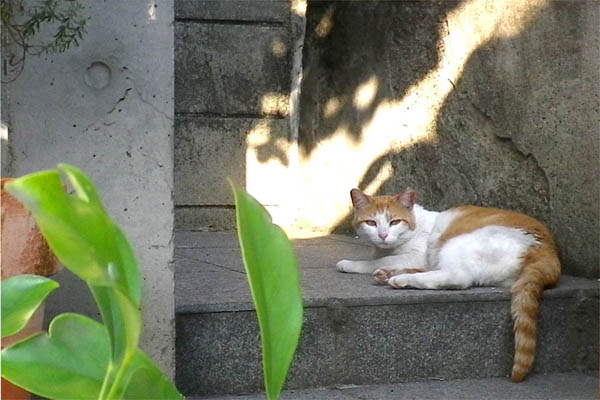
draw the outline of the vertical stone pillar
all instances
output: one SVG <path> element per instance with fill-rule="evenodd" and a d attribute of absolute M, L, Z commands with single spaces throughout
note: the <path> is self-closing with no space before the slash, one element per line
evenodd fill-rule
<path fill-rule="evenodd" d="M 172 264 L 173 250 L 173 101 L 173 1 L 111 0 L 104 1 L 80 0 L 90 17 L 86 34 L 80 45 L 62 54 L 27 58 L 25 68 L 19 78 L 2 87 L 10 93 L 7 110 L 3 108 L 3 121 L 10 119 L 11 174 L 17 176 L 43 169 L 53 168 L 59 162 L 70 163 L 84 170 L 95 183 L 109 213 L 123 229 L 137 254 L 142 276 L 144 330 L 140 346 L 170 375 L 174 375 L 174 284 Z M 67 311 L 83 312 L 96 317 L 97 313 L 84 285 L 67 271 L 60 274 L 61 288 L 49 300 L 47 309 L 50 314 Z"/>
<path fill-rule="evenodd" d="M 288 174 L 291 161 L 290 145 L 294 140 L 290 131 L 290 93 L 292 85 L 291 74 L 294 54 L 296 23 L 292 17 L 292 1 L 271 0 L 258 2 L 245 0 L 215 1 L 177 0 L 176 5 L 175 83 L 176 103 L 175 153 L 175 181 L 176 225 L 178 229 L 232 229 L 235 224 L 233 201 L 226 178 L 230 177 L 238 184 L 243 186 L 269 209 L 278 223 L 282 223 L 279 212 L 284 201 L 282 196 L 293 183 Z"/>

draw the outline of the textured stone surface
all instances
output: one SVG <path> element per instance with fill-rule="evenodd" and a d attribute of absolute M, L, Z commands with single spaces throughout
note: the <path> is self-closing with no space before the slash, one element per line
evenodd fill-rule
<path fill-rule="evenodd" d="M 416 399 L 431 400 L 466 399 L 479 400 L 515 399 L 540 399 L 587 400 L 598 399 L 598 377 L 572 373 L 556 373 L 554 374 L 539 374 L 531 375 L 527 380 L 516 385 L 504 378 L 461 379 L 448 381 L 437 380 L 389 385 L 367 385 L 363 386 L 347 385 L 340 385 L 334 388 L 323 388 L 308 390 L 290 390 L 282 392 L 281 400 L 320 400 L 324 399 L 339 400 L 362 400 L 367 399 L 390 400 Z M 264 399 L 264 394 L 252 395 L 191 397 L 190 400 L 260 400 Z"/>
<path fill-rule="evenodd" d="M 219 21 L 224 21 L 276 23 L 281 23 L 285 21 L 289 14 L 290 1 L 284 0 L 263 0 L 259 1 L 251 0 L 229 0 L 225 1 L 203 0 L 175 0 L 175 15 L 176 19 L 189 19 Z"/>
<path fill-rule="evenodd" d="M 218 231 L 231 230 L 236 223 L 235 210 L 233 207 L 190 206 L 188 207 L 175 207 L 175 226 L 179 229 L 187 229 L 205 231 Z"/>
<path fill-rule="evenodd" d="M 475 204 L 511 208 L 534 216 L 549 224 L 556 237 L 567 273 L 590 277 L 598 277 L 600 238 L 599 212 L 600 188 L 599 92 L 600 33 L 597 28 L 600 6 L 596 1 L 551 1 L 524 11 L 520 18 L 504 18 L 490 34 L 486 29 L 493 22 L 477 24 L 503 12 L 502 5 L 477 8 L 481 2 L 349 2 L 309 2 L 301 103 L 300 144 L 307 164 L 313 163 L 321 145 L 345 132 L 345 137 L 368 151 L 390 130 L 398 141 L 405 135 L 421 135 L 419 140 L 400 146 L 391 141 L 387 150 L 378 152 L 355 181 L 361 188 L 372 187 L 380 193 L 394 193 L 409 186 L 417 189 L 420 203 L 437 210 L 461 204 Z M 404 119 L 372 130 L 373 123 L 390 104 L 404 106 L 394 110 Z M 375 87 L 369 102 L 359 108 L 356 98 L 362 87 L 369 82 Z M 460 65 L 461 50 L 476 40 L 480 40 Z M 429 123 L 421 109 L 428 103 L 435 118 Z M 347 217 L 336 224 L 338 230 L 349 230 Z M 459 65 L 461 69 L 453 79 L 452 65 Z M 454 18 L 470 11 L 472 18 Z M 381 171 L 388 172 L 381 183 Z M 429 88 L 418 93 L 415 88 Z M 363 28 L 356 30 L 357 20 Z"/>
<path fill-rule="evenodd" d="M 290 87 L 290 76 L 291 66 L 289 58 L 290 47 L 288 30 L 284 27 L 278 26 L 191 23 L 187 22 L 177 22 L 175 26 L 176 37 L 175 46 L 175 108 L 177 113 L 196 113 L 261 116 L 266 115 L 282 116 L 288 114 L 288 98 Z"/>
<path fill-rule="evenodd" d="M 252 120 L 204 119 L 180 117 L 176 119 L 174 148 L 175 152 L 174 178 L 175 184 L 174 198 L 177 205 L 217 205 L 232 204 L 232 198 L 226 178 L 230 177 L 233 181 L 243 185 L 245 181 L 246 132 L 252 127 Z"/>
<path fill-rule="evenodd" d="M 244 0 L 216 1 L 178 0 L 175 4 L 175 95 L 176 108 L 175 171 L 175 202 L 178 207 L 175 213 L 175 224 L 178 229 L 223 230 L 235 228 L 235 218 L 229 186 L 225 178 L 229 176 L 234 182 L 250 191 L 275 213 L 281 201 L 279 192 L 274 195 L 260 189 L 261 184 L 280 188 L 281 170 L 286 167 L 276 167 L 275 177 L 262 166 L 274 160 L 276 165 L 288 165 L 289 128 L 292 46 L 289 1 L 250 1 Z"/>
<path fill-rule="evenodd" d="M 511 366 L 513 341 L 509 309 L 510 291 L 499 288 L 476 288 L 458 291 L 395 290 L 373 284 L 369 275 L 342 274 L 335 271 L 335 262 L 343 257 L 368 258 L 369 248 L 351 237 L 332 235 L 324 238 L 294 241 L 301 275 L 305 307 L 303 335 L 285 387 L 289 389 L 348 384 L 360 385 L 409 381 L 434 378 L 447 379 L 470 377 L 507 376 Z M 176 237 L 177 373 L 177 383 L 185 394 L 248 393 L 262 390 L 262 380 L 258 328 L 235 233 L 208 233 L 178 231 Z M 563 276 L 558 287 L 545 291 L 541 309 L 539 344 L 535 372 L 569 371 L 575 369 L 589 371 L 597 368 L 598 286 L 596 282 Z"/>
<path fill-rule="evenodd" d="M 22 74 L 13 82 L 2 85 L 2 93 L 7 92 L 8 107 L 2 107 L 2 123 L 9 122 L 9 140 L 12 172 L 15 176 L 55 167 L 57 163 L 70 163 L 84 170 L 95 184 L 109 214 L 120 225 L 130 241 L 139 261 L 142 280 L 142 305 L 144 325 L 140 346 L 169 374 L 174 371 L 174 289 L 172 261 L 173 202 L 172 198 L 173 182 L 173 1 L 152 2 L 138 0 L 98 2 L 86 0 L 81 2 L 89 19 L 86 26 L 87 33 L 77 46 L 63 53 L 28 58 Z M 72 311 L 97 316 L 96 306 L 86 300 L 89 296 L 86 285 L 69 285 L 74 276 L 64 273 L 59 278 L 62 287 L 48 299 L 47 318 L 59 312 Z"/>
<path fill-rule="evenodd" d="M 600 56 L 600 32 L 595 27 L 600 17 L 600 3 L 591 1 L 583 2 L 552 1 L 539 13 L 527 29 L 514 38 L 494 41 L 474 54 L 467 66 L 463 79 L 458 88 L 487 121 L 486 126 L 496 137 L 510 145 L 515 156 L 528 160 L 534 167 L 544 190 L 538 193 L 538 204 L 546 203 L 546 208 L 540 216 L 549 223 L 555 235 L 567 271 L 572 274 L 591 277 L 598 276 L 600 237 L 599 212 L 600 182 L 597 178 L 600 174 L 600 82 L 598 73 Z M 523 170 L 518 170 L 497 196 L 503 203 L 519 196 L 527 185 L 535 181 L 529 180 Z M 448 109 L 442 112 L 441 119 L 456 113 L 449 100 Z M 531 198 L 530 203 L 524 210 L 532 209 L 534 202 Z"/>
<path fill-rule="evenodd" d="M 333 303 L 328 307 L 310 307 L 305 309 L 303 333 L 285 388 L 291 389 L 348 384 L 364 385 L 411 381 L 435 378 L 444 380 L 468 377 L 508 376 L 512 362 L 512 334 L 508 301 L 486 302 L 454 302 L 354 307 L 347 307 Z M 177 358 L 178 362 L 177 381 L 180 388 L 186 394 L 246 393 L 263 390 L 260 357 L 260 342 L 255 314 L 249 311 L 226 312 L 178 315 Z M 576 369 L 593 370 L 596 366 L 592 359 L 583 365 L 575 358 L 582 333 L 571 328 L 577 322 L 571 313 L 574 309 L 573 299 L 547 299 L 543 303 L 540 321 L 540 332 L 535 371 L 539 373 L 565 371 Z M 593 319 L 596 314 L 589 313 L 581 318 Z M 586 334 L 593 332 L 589 327 Z"/>
<path fill-rule="evenodd" d="M 204 118 L 179 116 L 176 120 L 175 130 L 174 197 L 177 206 L 212 206 L 233 205 L 233 198 L 226 178 L 230 177 L 236 184 L 246 187 L 248 169 L 247 154 L 249 146 L 256 154 L 259 161 L 266 161 L 282 152 L 277 147 L 277 141 L 287 137 L 287 121 L 282 119 L 224 118 Z M 251 139 L 257 136 L 265 136 L 265 143 L 254 144 Z M 194 228 L 189 224 L 183 226 L 176 223 L 177 229 Z M 197 220 L 203 220 L 198 215 Z M 280 158 L 286 158 L 283 154 Z"/>

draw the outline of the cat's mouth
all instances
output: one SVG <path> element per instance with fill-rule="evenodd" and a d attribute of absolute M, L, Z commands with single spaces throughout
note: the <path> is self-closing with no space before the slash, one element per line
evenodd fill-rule
<path fill-rule="evenodd" d="M 393 248 L 397 245 L 396 243 L 386 242 L 382 240 L 381 242 L 375 243 L 373 244 L 377 247 L 385 249 Z"/>

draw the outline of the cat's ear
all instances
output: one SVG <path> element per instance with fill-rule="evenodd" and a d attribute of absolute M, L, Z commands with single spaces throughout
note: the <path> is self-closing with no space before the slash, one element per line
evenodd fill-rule
<path fill-rule="evenodd" d="M 413 189 L 408 189 L 400 193 L 395 196 L 397 202 L 398 202 L 403 206 L 409 210 L 412 210 L 413 206 L 414 206 L 416 197 L 416 193 Z"/>
<path fill-rule="evenodd" d="M 356 209 L 360 209 L 368 205 L 368 203 L 372 201 L 371 197 L 361 192 L 360 190 L 356 189 L 352 189 L 350 193 L 353 205 Z"/>

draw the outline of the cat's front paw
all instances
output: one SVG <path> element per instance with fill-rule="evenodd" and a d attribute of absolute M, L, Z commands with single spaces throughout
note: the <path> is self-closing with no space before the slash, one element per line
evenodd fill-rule
<path fill-rule="evenodd" d="M 391 268 L 380 268 L 376 270 L 375 270 L 372 275 L 377 284 L 386 284 L 391 277 L 393 276 L 393 271 L 395 271 Z"/>
<path fill-rule="evenodd" d="M 347 260 L 340 260 L 336 265 L 336 267 L 337 271 L 342 272 L 353 272 L 353 268 L 352 267 L 353 261 Z"/>
<path fill-rule="evenodd" d="M 407 288 L 408 288 L 412 287 L 411 282 L 411 278 L 409 274 L 399 274 L 401 275 L 396 275 L 389 278 L 387 282 L 390 286 L 396 289 Z"/>

